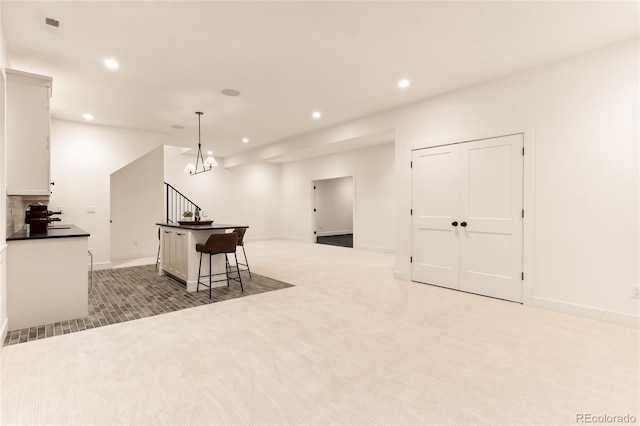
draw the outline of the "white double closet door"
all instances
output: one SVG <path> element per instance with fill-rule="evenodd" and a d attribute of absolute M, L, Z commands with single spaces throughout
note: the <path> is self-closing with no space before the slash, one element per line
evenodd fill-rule
<path fill-rule="evenodd" d="M 412 151 L 412 280 L 517 302 L 522 302 L 523 191 L 523 135 L 519 134 Z"/>

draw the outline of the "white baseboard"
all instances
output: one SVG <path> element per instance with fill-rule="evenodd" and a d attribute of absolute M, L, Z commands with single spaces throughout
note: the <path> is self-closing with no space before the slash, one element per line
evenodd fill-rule
<path fill-rule="evenodd" d="M 7 303 L 6 299 L 7 295 L 7 288 L 8 284 L 6 280 L 7 279 L 6 272 L 6 256 L 7 244 L 2 243 L 4 244 L 0 244 L 0 292 L 1 290 L 0 299 L 0 321 L 2 321 L 2 327 L 0 333 L 1 338 L 0 341 L 0 348 L 4 341 L 8 332 L 8 328 Z"/>
<path fill-rule="evenodd" d="M 531 300 L 530 306 L 532 306 L 548 310 L 596 320 L 609 323 L 636 328 L 640 328 L 640 316 L 600 309 L 593 307 L 568 303 L 534 296 Z"/>
<path fill-rule="evenodd" d="M 0 342 L 4 342 L 8 332 L 8 319 L 5 319 L 2 325 L 1 331 L 0 336 L 1 334 L 1 338 Z M 0 348 L 2 347 L 0 344 Z"/>
<path fill-rule="evenodd" d="M 155 251 L 138 252 L 136 253 L 120 254 L 112 255 L 110 260 L 122 261 L 131 260 L 146 257 L 153 257 L 157 256 L 157 247 Z"/>
<path fill-rule="evenodd" d="M 405 281 L 410 281 L 410 277 L 408 273 L 404 271 L 400 271 L 396 270 L 395 272 L 394 270 L 394 279 Z"/>
<path fill-rule="evenodd" d="M 301 242 L 310 243 L 314 242 L 310 239 L 299 238 L 293 237 L 278 237 L 277 239 L 285 240 L 290 241 Z"/>
<path fill-rule="evenodd" d="M 96 262 L 98 263 L 94 263 L 93 268 L 94 271 L 99 270 L 111 269 L 112 267 L 112 263 L 110 262 Z"/>
<path fill-rule="evenodd" d="M 382 247 L 365 245 L 354 245 L 354 248 L 363 250 L 377 252 L 393 254 L 394 252 L 395 251 L 391 248 Z"/>
<path fill-rule="evenodd" d="M 260 241 L 275 240 L 280 239 L 280 237 L 273 236 L 269 237 L 262 237 L 252 238 L 254 237 L 247 238 L 246 235 L 244 241 L 247 242 L 251 242 L 255 241 L 256 242 Z"/>
<path fill-rule="evenodd" d="M 337 231 L 319 231 L 317 232 L 317 236 L 335 236 L 342 235 L 353 234 L 353 230 L 341 230 Z"/>

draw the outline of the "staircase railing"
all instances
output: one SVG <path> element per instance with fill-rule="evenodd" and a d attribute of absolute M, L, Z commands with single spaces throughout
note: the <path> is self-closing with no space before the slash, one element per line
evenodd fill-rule
<path fill-rule="evenodd" d="M 182 217 L 184 211 L 199 212 L 201 208 L 179 191 L 167 182 L 164 182 L 166 195 L 165 202 L 166 211 L 165 216 L 165 221 L 168 223 L 177 223 Z"/>

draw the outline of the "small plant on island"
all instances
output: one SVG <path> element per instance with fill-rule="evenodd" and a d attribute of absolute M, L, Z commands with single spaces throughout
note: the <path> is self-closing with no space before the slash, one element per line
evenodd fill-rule
<path fill-rule="evenodd" d="M 184 211 L 183 213 L 183 217 L 185 218 L 189 218 L 193 217 L 193 212 L 191 211 Z"/>

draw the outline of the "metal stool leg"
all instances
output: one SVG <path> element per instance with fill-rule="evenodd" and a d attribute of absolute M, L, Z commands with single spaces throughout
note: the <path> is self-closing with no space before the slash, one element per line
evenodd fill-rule
<path fill-rule="evenodd" d="M 248 259 L 247 258 L 245 249 L 244 244 L 240 247 L 242 247 L 245 261 L 247 268 L 248 271 L 251 279 L 251 276 L 252 278 L 250 268 L 248 263 Z"/>
<path fill-rule="evenodd" d="M 211 260 L 212 256 L 213 255 L 209 254 L 209 299 L 211 299 L 212 291 L 212 277 Z"/>
<path fill-rule="evenodd" d="M 225 269 L 227 284 L 228 289 L 229 287 L 229 279 L 230 265 L 228 259 L 227 253 L 225 253 Z"/>
<path fill-rule="evenodd" d="M 236 262 L 237 271 L 239 279 L 241 286 L 241 290 L 243 294 L 243 285 L 241 275 L 237 258 L 237 255 L 234 251 L 234 254 Z"/>
<path fill-rule="evenodd" d="M 197 281 L 197 290 L 196 290 L 198 293 L 199 289 L 200 281 L 201 269 L 202 255 L 202 251 L 200 254 L 200 258 L 198 274 Z"/>

